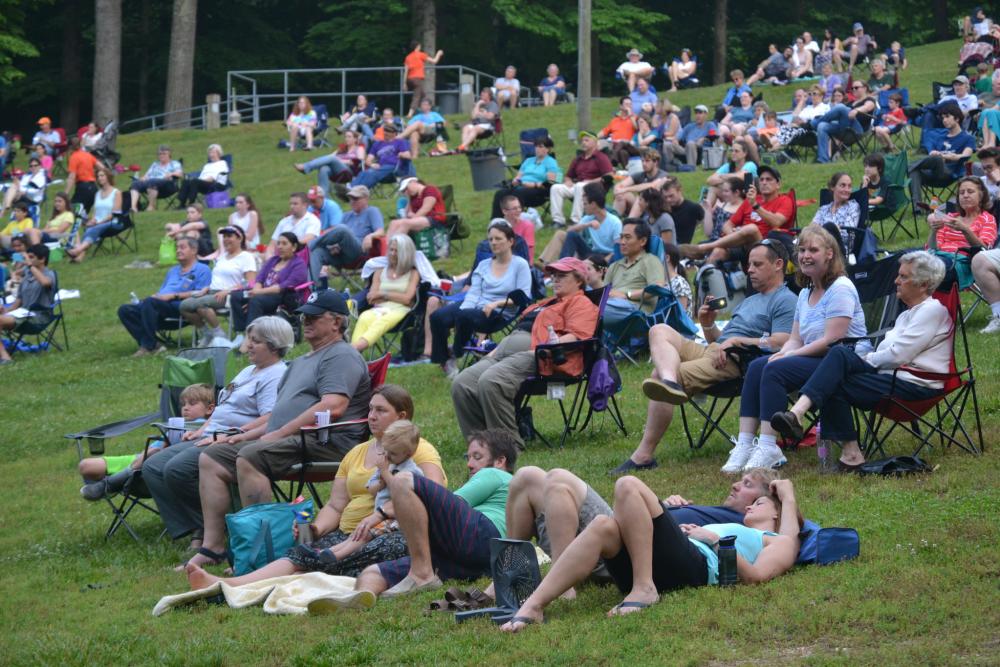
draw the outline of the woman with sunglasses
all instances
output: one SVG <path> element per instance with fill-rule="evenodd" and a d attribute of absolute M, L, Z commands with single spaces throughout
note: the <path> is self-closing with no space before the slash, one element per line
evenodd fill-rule
<path fill-rule="evenodd" d="M 832 104 L 831 109 L 826 114 L 811 121 L 811 125 L 817 131 L 818 147 L 818 162 L 823 163 L 829 162 L 831 158 L 830 144 L 832 139 L 843 134 L 848 128 L 860 136 L 870 128 L 878 106 L 877 97 L 872 94 L 866 82 L 855 80 L 850 91 L 854 98 L 850 105 L 839 103 Z"/>
<path fill-rule="evenodd" d="M 508 295 L 518 290 L 529 296 L 531 292 L 531 267 L 525 259 L 512 253 L 516 236 L 510 223 L 502 219 L 495 219 L 488 225 L 487 236 L 492 256 L 480 262 L 473 272 L 470 281 L 470 287 L 461 303 L 453 303 L 438 309 L 429 317 L 432 337 L 431 361 L 440 365 L 449 377 L 454 377 L 458 372 L 456 359 L 463 356 L 465 348 L 475 332 L 487 330 L 515 305 Z M 448 348 L 448 335 L 453 327 L 455 333 L 450 356 Z"/>
<path fill-rule="evenodd" d="M 14 179 L 8 184 L 0 185 L 4 192 L 3 204 L 0 208 L 0 216 L 5 215 L 14 204 L 19 202 L 31 206 L 40 204 L 44 198 L 45 189 L 48 179 L 39 158 L 33 156 L 29 162 L 29 171 L 18 179 Z"/>

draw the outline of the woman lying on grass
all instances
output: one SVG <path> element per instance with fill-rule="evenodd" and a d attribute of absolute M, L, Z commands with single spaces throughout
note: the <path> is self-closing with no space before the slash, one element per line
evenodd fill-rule
<path fill-rule="evenodd" d="M 771 481 L 770 495 L 762 496 L 747 507 L 743 523 L 710 524 L 700 527 L 693 524 L 678 524 L 664 508 L 656 494 L 635 477 L 623 477 L 616 483 L 613 517 L 597 516 L 565 551 L 543 580 L 510 621 L 500 628 L 507 632 L 516 632 L 530 624 L 541 622 L 546 605 L 589 576 L 599 559 L 603 559 L 611 576 L 625 596 L 624 600 L 609 611 L 608 616 L 623 615 L 644 609 L 657 602 L 661 593 L 681 588 L 718 584 L 718 541 L 723 536 L 736 535 L 738 578 L 743 583 L 765 582 L 784 573 L 794 565 L 798 552 L 801 521 L 791 481 L 785 480 Z"/>

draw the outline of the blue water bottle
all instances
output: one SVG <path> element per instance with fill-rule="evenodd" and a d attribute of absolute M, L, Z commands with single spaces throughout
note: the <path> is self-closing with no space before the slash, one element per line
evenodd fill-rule
<path fill-rule="evenodd" d="M 737 554 L 735 546 L 736 536 L 731 535 L 720 538 L 718 544 L 718 586 L 735 586 L 738 580 L 737 571 Z"/>
<path fill-rule="evenodd" d="M 295 521 L 297 529 L 297 534 L 296 545 L 307 545 L 312 542 L 311 523 L 311 514 L 306 510 L 302 510 L 295 513 Z"/>

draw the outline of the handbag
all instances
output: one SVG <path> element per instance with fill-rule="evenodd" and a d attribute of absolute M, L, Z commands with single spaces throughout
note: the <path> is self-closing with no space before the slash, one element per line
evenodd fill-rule
<path fill-rule="evenodd" d="M 304 511 L 313 514 L 313 503 L 311 498 L 298 503 L 264 503 L 248 506 L 235 513 L 227 514 L 225 518 L 229 537 L 229 547 L 235 575 L 239 576 L 257 570 L 275 560 L 294 546 L 292 526 L 295 520 L 296 513 Z"/>

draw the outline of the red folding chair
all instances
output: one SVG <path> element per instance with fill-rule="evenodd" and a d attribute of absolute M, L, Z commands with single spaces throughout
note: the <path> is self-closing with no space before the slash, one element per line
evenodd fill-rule
<path fill-rule="evenodd" d="M 973 366 L 965 330 L 957 283 L 948 289 L 935 292 L 934 297 L 947 308 L 952 321 L 952 353 L 948 373 L 933 373 L 903 366 L 893 374 L 893 381 L 900 370 L 919 378 L 944 382 L 941 391 L 932 398 L 916 401 L 903 400 L 892 395 L 893 390 L 870 411 L 855 409 L 858 419 L 868 427 L 862 445 L 867 459 L 875 453 L 885 457 L 885 444 L 897 427 L 911 433 L 920 442 L 912 454 L 917 455 L 926 447 L 932 447 L 935 440 L 942 447 L 954 445 L 972 454 L 981 454 L 983 450 L 983 436 Z M 964 368 L 960 368 L 955 349 L 959 333 L 964 351 Z M 973 428 L 967 428 L 963 420 L 968 410 L 975 421 Z"/>
<path fill-rule="evenodd" d="M 339 421 L 323 427 L 313 425 L 302 427 L 299 432 L 300 438 L 301 463 L 293 465 L 289 473 L 283 477 L 271 480 L 272 489 L 276 497 L 285 503 L 300 495 L 307 487 L 317 508 L 322 508 L 323 499 L 315 484 L 333 482 L 339 469 L 340 462 L 322 462 L 309 460 L 306 439 L 307 433 L 329 433 L 330 430 L 367 422 L 366 419 Z M 387 376 L 391 355 L 387 354 L 382 357 L 367 363 L 368 371 L 372 390 L 384 384 Z M 280 488 L 280 482 L 288 482 L 289 486 L 287 492 Z"/>

